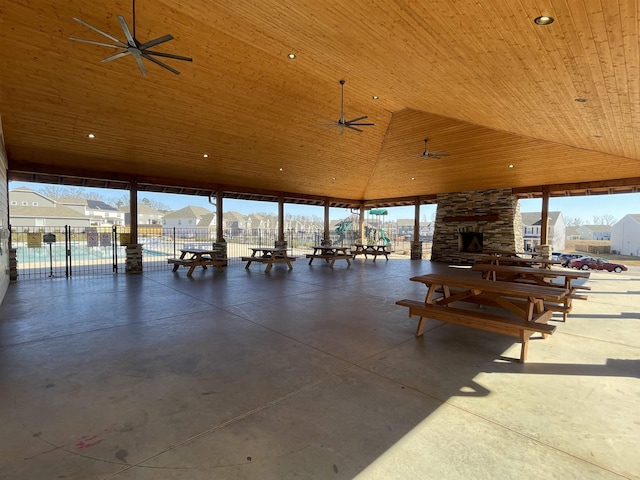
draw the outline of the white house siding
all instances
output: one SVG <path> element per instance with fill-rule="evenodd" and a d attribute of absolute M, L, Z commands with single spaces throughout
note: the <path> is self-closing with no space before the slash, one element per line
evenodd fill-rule
<path fill-rule="evenodd" d="M 525 250 L 533 249 L 540 244 L 541 232 L 541 214 L 537 212 L 521 212 L 524 246 Z M 561 212 L 549 212 L 549 227 L 548 242 L 552 247 L 553 250 L 564 250 L 566 243 L 566 226 Z"/>
<path fill-rule="evenodd" d="M 56 202 L 52 199 L 36 191 L 26 187 L 19 187 L 11 190 L 9 193 L 10 204 L 16 206 L 23 206 L 46 207 L 52 208 L 56 206 Z"/>
<path fill-rule="evenodd" d="M 70 208 L 58 205 L 54 208 L 46 207 L 32 207 L 10 206 L 10 219 L 12 227 L 33 227 L 37 228 L 58 227 L 62 227 L 66 225 L 78 227 L 85 227 L 90 226 L 90 219 Z"/>
<path fill-rule="evenodd" d="M 640 214 L 628 214 L 611 227 L 611 250 L 626 255 L 640 256 Z"/>

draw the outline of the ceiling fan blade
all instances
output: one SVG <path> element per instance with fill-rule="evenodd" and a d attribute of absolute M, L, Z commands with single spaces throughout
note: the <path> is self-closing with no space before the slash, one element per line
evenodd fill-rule
<path fill-rule="evenodd" d="M 323 131 L 326 131 L 340 126 L 337 124 L 330 124 L 332 125 L 323 124 L 321 125 L 315 125 L 318 126 L 323 126 L 327 127 L 321 130 Z"/>
<path fill-rule="evenodd" d="M 449 154 L 448 154 L 443 151 L 435 151 L 437 152 L 432 152 L 428 155 L 433 156 L 449 156 Z"/>
<path fill-rule="evenodd" d="M 68 39 L 75 41 L 92 44 L 96 45 L 109 47 L 123 49 L 128 48 L 123 44 L 122 46 L 118 45 L 107 44 L 105 43 L 88 40 L 76 38 L 75 37 L 71 37 Z"/>
<path fill-rule="evenodd" d="M 118 43 L 125 47 L 127 46 L 125 43 L 118 39 L 106 33 L 75 17 L 72 17 L 75 21 L 92 30 L 112 40 L 113 41 Z"/>
<path fill-rule="evenodd" d="M 132 52 L 126 51 L 119 53 L 106 58 L 102 60 L 100 61 L 104 63 L 108 62 L 121 58 L 130 54 Z"/>
<path fill-rule="evenodd" d="M 168 70 L 177 75 L 181 74 L 180 73 L 180 72 L 166 64 L 156 59 L 144 52 L 140 54 L 145 58 Z"/>
<path fill-rule="evenodd" d="M 347 122 L 348 125 L 363 126 L 374 126 L 374 124 L 372 123 L 357 123 Z"/>
<path fill-rule="evenodd" d="M 118 15 L 117 18 L 120 23 L 126 38 L 130 46 L 138 48 L 138 46 L 127 25 L 126 21 L 123 16 Z"/>
<path fill-rule="evenodd" d="M 339 123 L 339 121 L 336 121 L 326 117 L 320 117 L 320 119 L 327 123 L 320 123 L 315 125 L 333 125 L 337 126 Z"/>
<path fill-rule="evenodd" d="M 168 34 L 150 41 L 144 43 L 139 46 L 140 50 L 146 49 L 171 40 L 174 38 L 172 35 Z"/>
<path fill-rule="evenodd" d="M 134 53 L 133 55 L 135 59 L 142 74 L 142 75 L 146 76 L 147 72 L 143 64 L 140 54 Z"/>
<path fill-rule="evenodd" d="M 146 54 L 159 56 L 167 58 L 170 58 L 178 60 L 188 61 L 192 62 L 194 60 L 193 59 L 189 57 L 172 54 L 160 52 L 157 52 L 144 49 L 144 53 Z M 141 45 L 140 49 L 143 50 Z"/>
<path fill-rule="evenodd" d="M 353 124 L 355 122 L 368 118 L 368 116 L 360 116 L 362 117 L 355 118 L 351 120 L 344 122 L 346 123 Z"/>
<path fill-rule="evenodd" d="M 361 133 L 363 132 L 363 130 L 358 128 L 356 128 L 350 124 L 345 124 L 344 127 L 357 131 Z"/>

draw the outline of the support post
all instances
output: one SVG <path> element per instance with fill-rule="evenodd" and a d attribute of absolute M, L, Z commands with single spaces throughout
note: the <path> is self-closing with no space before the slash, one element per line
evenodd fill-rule
<path fill-rule="evenodd" d="M 364 203 L 361 203 L 360 207 L 359 222 L 359 240 L 358 240 L 360 244 L 366 244 L 365 231 L 364 226 L 365 208 Z"/>
<path fill-rule="evenodd" d="M 138 211 L 137 207 L 138 203 L 138 189 L 137 180 L 134 179 L 129 182 L 130 188 L 130 230 L 129 243 L 134 244 L 138 244 Z"/>
<path fill-rule="evenodd" d="M 420 199 L 421 198 L 417 197 L 415 203 L 414 223 L 413 240 L 411 246 L 411 260 L 422 260 L 422 243 L 420 240 Z"/>
<path fill-rule="evenodd" d="M 130 229 L 129 242 L 126 246 L 125 272 L 128 274 L 139 274 L 143 272 L 142 253 L 142 245 L 138 243 L 138 211 L 137 207 L 138 203 L 138 189 L 137 180 L 134 179 L 129 182 L 130 190 Z"/>
<path fill-rule="evenodd" d="M 540 244 L 537 248 L 538 252 L 542 253 L 545 258 L 550 258 L 551 254 L 552 246 L 550 245 L 548 236 L 549 234 L 549 185 L 544 185 L 542 193 L 542 201 L 541 224 L 541 229 Z"/>
<path fill-rule="evenodd" d="M 287 242 L 284 235 L 284 225 L 285 221 L 284 214 L 284 199 L 281 195 L 278 199 L 278 237 L 275 243 L 275 248 L 287 248 Z"/>
<path fill-rule="evenodd" d="M 216 252 L 217 257 L 226 258 L 227 256 L 227 245 L 223 235 L 223 201 L 224 193 L 218 188 L 215 193 L 216 197 L 216 241 L 212 243 L 213 248 Z M 227 263 L 225 260 L 224 267 Z"/>
<path fill-rule="evenodd" d="M 330 235 L 329 228 L 329 216 L 330 206 L 329 197 L 325 198 L 324 211 L 324 233 L 323 238 L 322 245 L 331 245 Z"/>

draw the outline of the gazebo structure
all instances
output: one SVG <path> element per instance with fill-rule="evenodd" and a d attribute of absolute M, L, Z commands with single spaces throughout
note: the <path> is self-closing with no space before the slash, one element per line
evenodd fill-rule
<path fill-rule="evenodd" d="M 288 202 L 324 206 L 326 240 L 331 206 L 359 210 L 414 205 L 417 244 L 420 205 L 438 202 L 432 259 L 466 266 L 476 253 L 459 248 L 461 238 L 472 238 L 473 249 L 517 246 L 519 197 L 543 198 L 542 224 L 546 224 L 550 196 L 637 192 L 640 181 L 640 11 L 637 2 L 583 0 L 364 1 L 41 0 L 5 2 L 0 6 L 0 176 L 0 298 L 7 299 L 12 263 L 7 183 L 12 180 L 130 190 L 131 218 L 136 220 L 139 191 L 192 194 L 215 198 L 217 215 L 222 215 L 225 197 L 278 202 L 281 219 Z M 70 478 L 122 478 L 143 461 L 145 478 L 196 474 L 187 456 L 172 464 L 172 450 L 221 430 L 269 453 L 271 476 L 260 471 L 256 453 L 235 450 L 206 465 L 210 469 L 247 462 L 257 479 L 296 474 L 296 460 L 313 451 L 314 464 L 302 471 L 308 477 L 352 476 L 390 448 L 399 440 L 423 419 L 434 421 L 428 459 L 442 458 L 437 446 L 453 439 L 429 412 L 454 408 L 447 424 L 472 437 L 456 436 L 451 457 L 482 455 L 471 447 L 486 439 L 492 447 L 481 451 L 496 467 L 504 459 L 503 475 L 536 477 L 528 468 L 537 464 L 545 477 L 558 473 L 544 459 L 560 453 L 566 475 L 578 461 L 583 475 L 636 476 L 635 460 L 614 464 L 608 449 L 625 451 L 634 433 L 613 423 L 595 422 L 617 439 L 589 445 L 601 432 L 581 430 L 573 414 L 602 419 L 601 412 L 559 382 L 540 383 L 546 396 L 528 382 L 535 374 L 634 377 L 634 336 L 608 332 L 597 339 L 602 358 L 577 340 L 579 329 L 564 337 L 562 355 L 543 348 L 537 364 L 552 363 L 520 378 L 523 395 L 503 387 L 516 372 L 481 350 L 480 357 L 442 347 L 427 376 L 438 388 L 424 388 L 420 361 L 431 355 L 427 347 L 399 347 L 413 340 L 410 331 L 390 331 L 384 318 L 376 317 L 376 334 L 367 331 L 363 316 L 354 331 L 347 321 L 325 345 L 318 322 L 351 312 L 391 315 L 386 288 L 399 295 L 404 280 L 427 262 L 406 262 L 399 270 L 359 283 L 324 272 L 289 288 L 285 279 L 262 290 L 218 282 L 196 286 L 191 297 L 176 277 L 165 290 L 158 279 L 152 301 L 135 295 L 147 278 L 131 275 L 106 288 L 102 303 L 81 302 L 70 291 L 51 295 L 44 309 L 25 300 L 35 297 L 18 284 L 1 324 L 65 313 L 87 318 L 97 312 L 125 319 L 107 342 L 94 332 L 83 338 L 81 326 L 66 318 L 57 331 L 74 346 L 47 342 L 47 349 L 29 350 L 30 343 L 48 340 L 46 321 L 28 330 L 4 330 L 8 346 L 25 345 L 6 366 L 11 383 L 4 391 L 14 406 L 29 405 L 27 424 L 46 425 L 49 431 L 12 426 L 11 442 L 0 451 L 12 451 L 14 439 L 29 447 L 15 454 L 38 465 L 34 470 L 12 464 L 13 473 L 46 478 L 50 459 L 67 452 L 83 464 L 55 471 Z M 257 439 L 262 429 L 223 430 L 264 411 L 274 415 L 258 425 L 284 431 L 286 422 L 307 424 L 314 415 L 324 420 L 341 391 L 362 401 L 344 406 L 332 424 L 345 440 L 331 441 L 333 430 L 312 427 L 299 437 Z M 376 420 L 378 411 L 397 413 L 387 436 L 374 427 L 358 438 L 364 454 L 350 443 L 353 418 Z M 556 442 L 553 433 L 524 428 L 549 419 L 567 396 L 579 407 L 562 406 L 561 422 L 573 435 Z M 65 419 L 53 423 L 47 395 L 65 391 L 57 399 L 86 431 L 67 432 Z M 623 393 L 636 387 L 629 382 L 613 386 L 596 381 L 589 385 L 616 393 L 613 405 L 600 390 L 597 400 L 630 412 Z M 327 379 L 331 385 L 299 409 L 272 410 Z M 76 387 L 85 403 L 100 405 L 109 413 L 98 426 L 73 400 Z M 134 222 L 127 250 L 129 272 L 139 271 L 141 250 Z M 485 409 L 470 408 L 468 398 L 491 399 L 492 389 L 510 393 L 508 406 L 488 402 Z M 638 314 L 623 296 L 614 313 L 625 329 Z M 253 368 L 251 395 L 238 395 L 240 364 Z M 103 438 L 144 430 L 144 439 L 121 445 Z M 393 458 L 378 470 L 374 463 L 369 478 L 388 478 Z M 231 355 L 234 365 L 211 353 L 202 338 Z M 264 301 L 290 294 L 285 313 Z M 110 310 L 105 298 L 120 298 L 124 290 L 126 308 Z M 162 424 L 165 436 L 154 445 L 156 419 L 178 419 Z M 336 451 L 359 458 L 343 471 Z M 98 399 L 81 385 L 109 386 Z M 285 319 L 303 317 L 310 321 L 299 331 Z M 378 391 L 385 408 L 359 395 Z M 454 467 L 434 470 L 435 479 L 455 475 Z M 495 373 L 499 381 L 486 385 L 476 377 Z M 500 424 L 500 416 L 514 408 L 513 423 Z M 171 343 L 172 355 L 162 355 L 165 339 L 185 340 Z M 93 327 L 112 328 L 112 318 L 102 317 Z M 282 389 L 266 388 L 277 370 Z M 493 454 L 515 443 L 520 447 L 502 457 Z M 94 458 L 86 452 L 100 443 L 105 450 Z M 228 380 L 218 385 L 203 383 L 219 374 Z M 382 435 L 385 440 L 369 451 L 367 442 Z M 213 301 L 212 284 L 228 295 Z M 152 324 L 158 317 L 162 338 L 154 337 Z M 102 462 L 97 469 L 84 467 L 87 458 Z M 441 379 L 453 364 L 455 382 Z M 607 301 L 601 301 L 596 312 L 608 316 Z M 49 442 L 46 450 L 29 442 L 42 438 Z M 251 333 L 252 345 L 243 343 L 243 328 Z M 566 367 L 589 357 L 585 368 Z M 278 458 L 288 458 L 287 469 L 278 469 Z M 221 450 L 243 442 L 220 441 Z M 182 385 L 186 397 L 166 386 Z M 187 336 L 178 326 L 193 321 Z M 83 369 L 82 353 L 95 368 Z M 206 444 L 191 457 L 207 456 Z M 601 454 L 595 467 L 589 452 Z M 205 322 L 215 316 L 217 330 Z M 497 423 L 503 436 L 492 437 Z M 361 378 L 373 379 L 359 390 Z M 180 412 L 195 412 L 187 421 Z M 215 242 L 225 242 L 220 229 Z M 143 381 L 145 394 L 135 391 Z"/>

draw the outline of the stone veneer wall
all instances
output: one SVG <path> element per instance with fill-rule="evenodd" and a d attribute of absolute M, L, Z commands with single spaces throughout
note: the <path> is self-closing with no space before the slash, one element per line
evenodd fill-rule
<path fill-rule="evenodd" d="M 494 249 L 516 251 L 520 251 L 523 247 L 522 224 L 519 200 L 512 194 L 511 189 L 492 189 L 492 190 L 460 192 L 437 195 L 437 209 L 431 260 L 457 265 L 472 265 L 476 261 L 478 254 L 459 251 L 458 234 L 461 229 L 483 232 L 483 250 Z M 486 217 L 498 217 L 487 221 Z"/>

